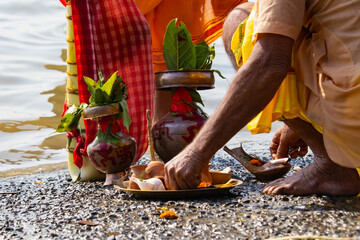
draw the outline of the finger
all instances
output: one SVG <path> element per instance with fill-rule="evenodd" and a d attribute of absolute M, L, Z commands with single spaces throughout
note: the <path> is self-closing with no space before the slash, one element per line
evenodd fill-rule
<path fill-rule="evenodd" d="M 191 189 L 191 185 L 190 187 L 187 182 L 183 179 L 182 180 L 182 176 L 180 174 L 176 179 L 177 184 L 180 190 L 181 189 Z"/>
<path fill-rule="evenodd" d="M 270 151 L 272 158 L 273 158 L 275 159 L 277 154 L 278 144 L 274 143 L 271 143 L 270 146 Z"/>
<path fill-rule="evenodd" d="M 178 190 L 179 188 L 179 186 L 178 186 L 176 181 L 173 176 L 174 176 L 174 175 L 171 170 L 170 171 L 166 165 L 165 166 L 165 184 L 167 189 L 170 190 Z"/>
<path fill-rule="evenodd" d="M 288 157 L 289 149 L 289 145 L 283 141 L 284 142 L 281 142 L 279 146 L 277 152 L 277 156 L 275 157 L 279 158 L 283 158 Z"/>

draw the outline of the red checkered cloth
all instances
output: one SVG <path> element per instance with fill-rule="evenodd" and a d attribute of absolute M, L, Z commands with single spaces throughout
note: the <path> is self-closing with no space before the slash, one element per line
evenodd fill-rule
<path fill-rule="evenodd" d="M 122 125 L 122 132 L 134 137 L 137 143 L 137 148 L 136 161 L 144 154 L 148 146 L 146 108 L 153 110 L 153 102 L 155 90 L 150 29 L 144 17 L 138 9 L 133 0 L 103 0 L 99 1 L 85 0 L 71 0 L 74 31 L 74 36 L 78 76 L 79 96 L 80 102 L 88 102 L 90 95 L 82 76 L 86 76 L 98 80 L 97 69 L 100 69 L 106 78 L 116 71 L 121 76 L 128 86 L 128 102 L 130 114 L 132 121 L 129 132 Z M 85 120 L 86 134 L 85 147 L 92 142 L 95 137 L 97 130 L 97 126 L 95 121 Z"/>

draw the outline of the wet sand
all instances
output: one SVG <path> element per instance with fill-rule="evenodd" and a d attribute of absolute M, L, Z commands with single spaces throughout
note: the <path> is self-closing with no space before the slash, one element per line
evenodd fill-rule
<path fill-rule="evenodd" d="M 242 180 L 243 184 L 234 188 L 230 192 L 223 195 L 204 198 L 176 199 L 139 199 L 111 187 L 103 187 L 101 181 L 73 183 L 66 168 L 54 171 L 2 178 L 0 184 L 0 239 L 162 239 L 261 239 L 287 237 L 291 239 L 305 235 L 318 239 L 322 236 L 330 238 L 360 239 L 360 198 L 352 197 L 332 197 L 311 195 L 302 197 L 288 196 L 264 196 L 261 191 L 266 183 L 256 179 L 239 164 L 223 151 L 219 151 L 211 163 L 213 169 L 221 170 L 226 166 L 231 166 L 234 171 L 232 177 Z M 167 207 L 173 209 L 179 215 L 178 219 L 168 220 L 159 218 L 160 212 L 159 207 Z M 305 158 L 292 160 L 290 164 L 301 168 L 312 161 L 312 155 L 308 154 Z M 267 152 L 259 151 L 253 153 L 263 158 L 269 157 Z M 81 225 L 81 220 L 89 222 Z M 91 223 L 95 226 L 87 225 Z"/>

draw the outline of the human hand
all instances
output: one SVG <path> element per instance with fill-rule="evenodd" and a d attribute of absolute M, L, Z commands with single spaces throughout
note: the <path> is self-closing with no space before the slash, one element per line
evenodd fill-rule
<path fill-rule="evenodd" d="M 308 147 L 306 143 L 302 140 L 286 125 L 283 126 L 277 130 L 272 140 L 272 142 L 270 146 L 270 151 L 272 158 L 276 159 L 288 157 L 293 158 L 305 156 L 308 151 Z"/>
<path fill-rule="evenodd" d="M 204 167 L 208 165 L 208 161 L 202 158 L 200 154 L 196 152 L 191 149 L 191 145 L 190 145 L 182 151 L 165 165 L 165 185 L 168 190 L 191 189 L 195 188 L 200 184 L 201 180 L 201 172 Z"/>

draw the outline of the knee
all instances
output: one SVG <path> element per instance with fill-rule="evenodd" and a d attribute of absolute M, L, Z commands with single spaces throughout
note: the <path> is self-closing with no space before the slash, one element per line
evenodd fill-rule
<path fill-rule="evenodd" d="M 250 2 L 246 2 L 246 3 L 241 4 L 232 10 L 225 20 L 223 27 L 222 36 L 224 44 L 225 50 L 231 61 L 235 69 L 237 69 L 238 68 L 233 54 L 231 50 L 231 43 L 232 37 L 237 28 L 248 16 L 254 4 L 254 3 Z"/>

